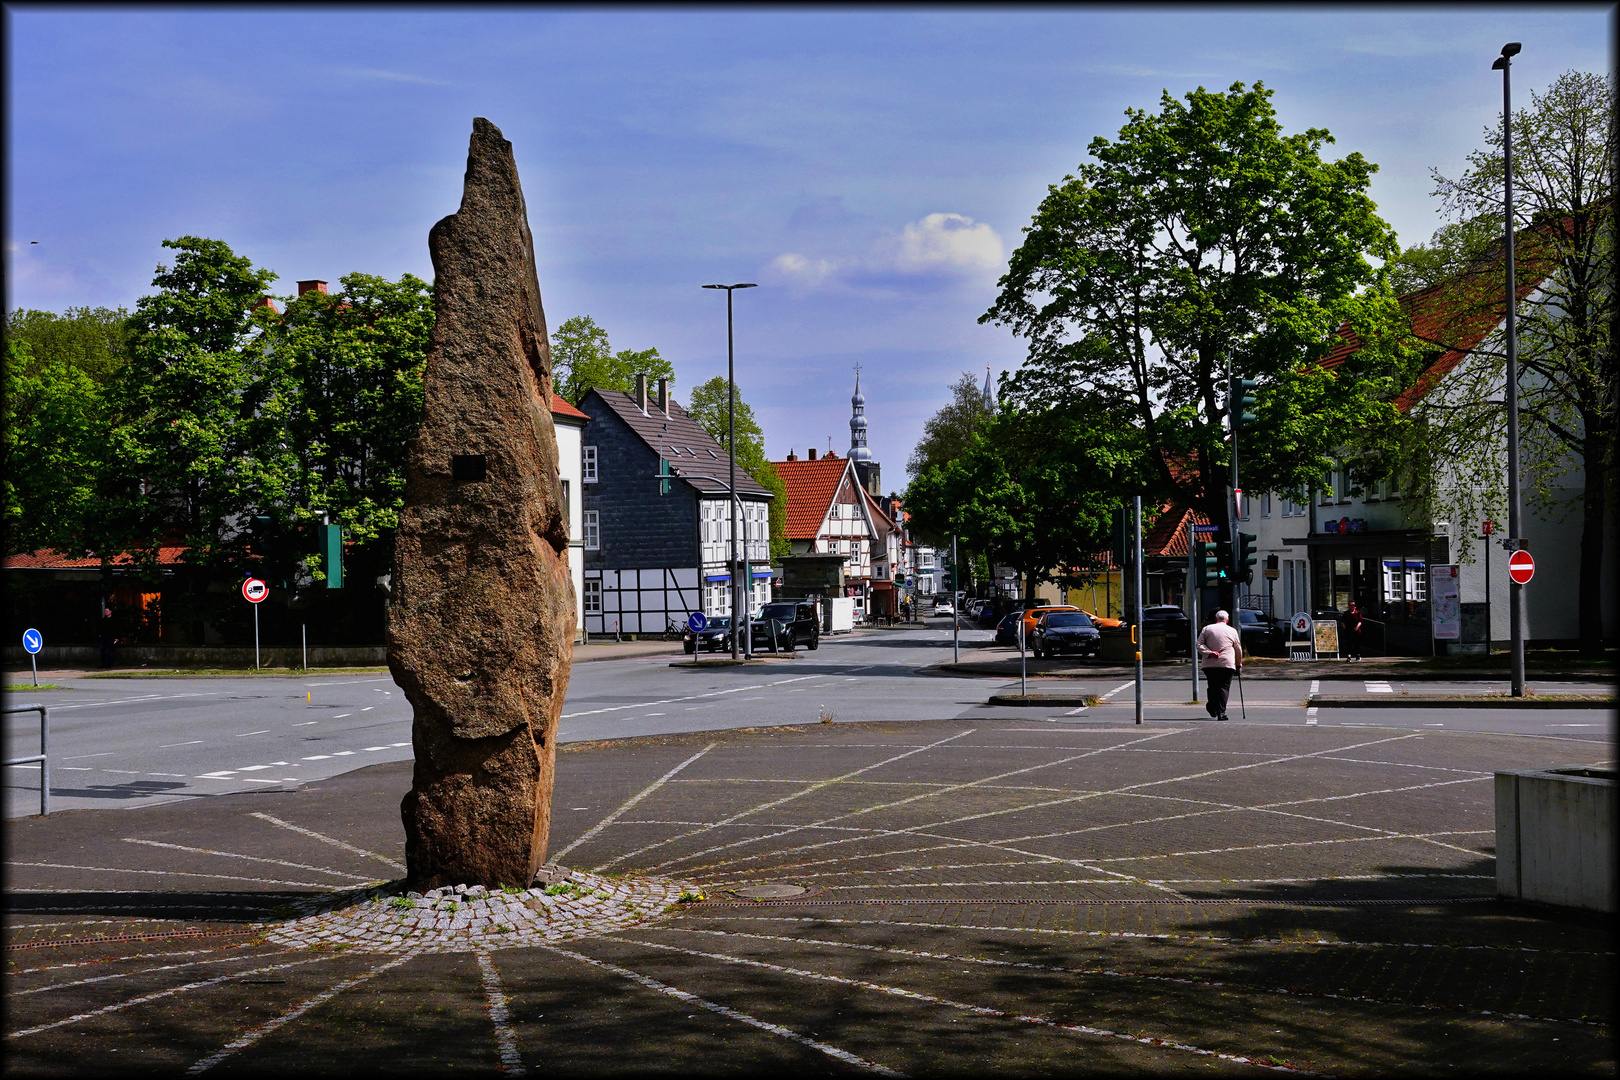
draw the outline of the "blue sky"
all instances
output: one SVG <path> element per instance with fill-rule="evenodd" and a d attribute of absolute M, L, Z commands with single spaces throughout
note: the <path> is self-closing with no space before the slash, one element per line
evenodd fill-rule
<path fill-rule="evenodd" d="M 1093 136 L 1115 136 L 1127 107 L 1157 110 L 1160 93 L 1265 81 L 1286 131 L 1325 126 L 1336 137 L 1335 156 L 1357 150 L 1381 166 L 1372 194 L 1405 244 L 1426 240 L 1439 223 L 1429 168 L 1454 175 L 1500 107 L 1500 78 L 1489 66 L 1504 41 L 1524 42 L 1513 72 L 1516 103 L 1566 70 L 1608 71 L 1612 23 L 1607 7 L 1447 7 L 783 10 L 340 7 L 186 9 L 7 5 L 7 307 L 129 306 L 148 289 L 164 237 L 213 236 L 282 276 L 276 287 L 353 272 L 431 277 L 427 229 L 457 207 L 472 117 L 487 116 L 513 142 L 527 198 L 548 322 L 590 313 L 620 349 L 655 347 L 676 366 L 678 391 L 725 371 L 724 299 L 703 282 L 760 282 L 737 298 L 738 384 L 761 418 L 772 457 L 811 445 L 846 450 L 853 365 L 861 363 L 874 451 L 889 489 L 903 487 L 905 458 L 958 373 L 1016 368 L 1023 347 L 1004 330 L 975 323 L 1044 191 L 1080 163 Z"/>

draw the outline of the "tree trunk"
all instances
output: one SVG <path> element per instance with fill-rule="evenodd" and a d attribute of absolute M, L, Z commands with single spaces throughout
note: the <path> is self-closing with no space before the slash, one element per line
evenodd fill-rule
<path fill-rule="evenodd" d="M 1602 417 L 1595 415 L 1583 416 L 1586 437 L 1583 449 L 1584 466 L 1583 520 L 1581 533 L 1578 602 L 1579 653 L 1582 658 L 1596 659 L 1601 657 L 1603 646 L 1603 602 L 1605 598 L 1602 579 L 1605 548 L 1604 529 L 1607 506 L 1608 469 L 1607 454 L 1608 433 Z"/>

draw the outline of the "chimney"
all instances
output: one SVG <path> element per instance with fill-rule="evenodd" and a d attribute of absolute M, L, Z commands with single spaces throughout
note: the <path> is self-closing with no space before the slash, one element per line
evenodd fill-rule
<path fill-rule="evenodd" d="M 817 460 L 817 451 L 814 447 L 810 447 L 807 452 L 808 456 L 807 460 L 812 461 Z"/>
<path fill-rule="evenodd" d="M 667 417 L 669 414 L 670 397 L 669 392 L 669 379 L 661 376 L 657 381 L 657 406 Z"/>
<path fill-rule="evenodd" d="M 269 296 L 266 295 L 261 297 L 255 306 L 255 310 L 263 308 L 267 308 L 272 313 L 279 314 L 279 310 Z"/>
<path fill-rule="evenodd" d="M 302 296 L 306 293 L 312 291 L 316 291 L 326 295 L 327 291 L 327 281 L 316 279 L 297 281 L 298 296 Z"/>
<path fill-rule="evenodd" d="M 786 460 L 790 462 L 794 462 L 798 460 L 793 450 L 792 451 L 791 447 L 787 455 Z"/>
<path fill-rule="evenodd" d="M 637 406 L 645 415 L 648 410 L 648 381 L 645 372 L 637 372 L 635 379 L 635 388 L 634 395 Z"/>

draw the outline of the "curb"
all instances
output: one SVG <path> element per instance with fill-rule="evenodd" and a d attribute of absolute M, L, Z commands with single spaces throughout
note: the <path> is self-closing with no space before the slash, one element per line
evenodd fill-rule
<path fill-rule="evenodd" d="M 1051 694 L 995 694 L 988 699 L 987 704 L 994 706 L 1026 706 L 1059 707 L 1064 706 L 1089 707 L 1104 704 L 1101 698 L 1090 694 L 1073 694 L 1053 693 Z"/>
<path fill-rule="evenodd" d="M 1595 708 L 1613 710 L 1617 705 L 1617 699 L 1588 695 L 1557 698 L 1537 697 L 1512 698 L 1498 697 L 1426 695 L 1422 696 L 1332 697 L 1314 696 L 1307 699 L 1307 706 L 1334 708 L 1402 709 L 1423 708 L 1562 709 Z"/>

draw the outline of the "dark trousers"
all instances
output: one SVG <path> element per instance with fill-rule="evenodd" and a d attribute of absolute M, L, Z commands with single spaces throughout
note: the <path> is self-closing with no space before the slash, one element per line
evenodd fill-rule
<path fill-rule="evenodd" d="M 1212 717 L 1225 716 L 1232 681 L 1235 674 L 1234 668 L 1204 668 L 1208 701 L 1205 708 Z"/>

